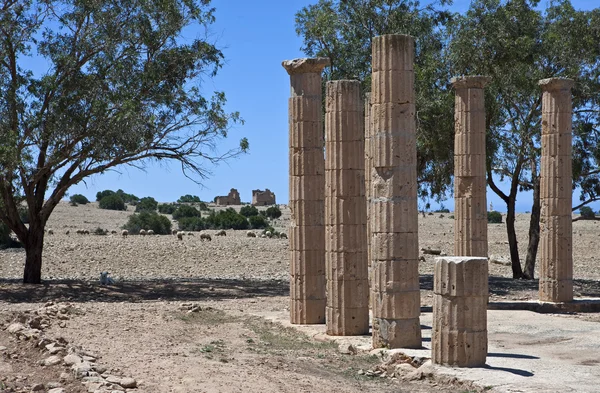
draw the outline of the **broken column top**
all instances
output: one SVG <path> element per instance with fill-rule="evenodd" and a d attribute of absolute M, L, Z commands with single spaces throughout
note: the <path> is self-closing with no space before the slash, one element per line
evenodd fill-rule
<path fill-rule="evenodd" d="M 491 78 L 486 76 L 477 75 L 475 76 L 461 76 L 452 78 L 451 81 L 452 86 L 456 89 L 465 88 L 478 88 L 483 89 L 491 80 Z"/>
<path fill-rule="evenodd" d="M 325 67 L 330 65 L 330 59 L 326 57 L 318 57 L 316 58 L 302 58 L 290 60 L 283 61 L 282 65 L 290 75 L 301 73 L 320 73 L 323 69 Z"/>
<path fill-rule="evenodd" d="M 567 90 L 572 88 L 574 84 L 574 80 L 567 78 L 549 78 L 545 79 L 539 80 L 538 84 L 542 89 L 544 91 Z"/>

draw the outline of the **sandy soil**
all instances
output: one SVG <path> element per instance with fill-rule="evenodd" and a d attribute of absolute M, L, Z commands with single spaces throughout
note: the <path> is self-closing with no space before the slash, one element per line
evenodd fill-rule
<path fill-rule="evenodd" d="M 465 391 L 465 387 L 427 379 L 421 382 L 401 382 L 387 378 L 371 378 L 357 373 L 361 369 L 369 369 L 377 360 L 365 355 L 343 355 L 331 344 L 321 343 L 255 316 L 266 310 L 279 311 L 287 309 L 288 281 L 288 239 L 247 238 L 246 231 L 227 231 L 227 237 L 212 236 L 212 242 L 200 241 L 199 232 L 180 241 L 174 236 L 119 236 L 76 235 L 75 230 L 101 228 L 119 232 L 131 212 L 100 211 L 95 204 L 74 207 L 61 202 L 48 224 L 55 234 L 46 236 L 42 286 L 19 285 L 24 265 L 24 250 L 0 250 L 0 321 L 9 322 L 25 310 L 38 308 L 47 301 L 76 303 L 79 311 L 62 323 L 49 326 L 47 333 L 101 355 L 101 362 L 115 373 L 136 378 L 139 386 L 136 391 L 150 392 L 311 391 L 379 391 L 444 392 Z M 0 372 L 0 390 L 27 391 L 38 380 L 45 383 L 56 379 L 56 369 L 36 367 L 35 362 L 46 356 L 31 344 L 20 343 L 4 332 L 0 334 Z M 600 296 L 600 257 L 597 253 L 600 231 L 597 222 L 579 221 L 574 223 L 574 271 L 576 296 Z M 537 282 L 512 281 L 510 266 L 490 264 L 490 290 L 492 299 L 537 299 Z M 420 248 L 433 248 L 451 255 L 453 246 L 453 221 L 449 214 L 437 214 L 419 218 Z M 489 225 L 489 253 L 507 261 L 509 253 L 504 224 Z M 420 265 L 423 306 L 431 305 L 432 276 L 434 256 L 423 255 L 425 259 Z M 517 218 L 521 257 L 525 255 L 529 215 L 519 214 Z M 117 280 L 117 286 L 105 287 L 98 285 L 99 271 L 109 271 Z M 274 224 L 279 230 L 287 227 L 290 212 L 284 207 L 284 215 Z M 202 311 L 190 314 L 186 311 L 192 301 Z"/>

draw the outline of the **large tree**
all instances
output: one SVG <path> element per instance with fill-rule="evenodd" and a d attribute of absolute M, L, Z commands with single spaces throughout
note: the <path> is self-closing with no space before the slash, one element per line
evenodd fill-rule
<path fill-rule="evenodd" d="M 231 123 L 239 120 L 239 114 L 224 111 L 225 97 L 222 92 L 213 92 L 207 98 L 202 90 L 203 78 L 214 76 L 223 63 L 223 55 L 215 45 L 205 39 L 184 40 L 181 33 L 201 35 L 215 19 L 209 0 L 3 0 L 0 6 L 0 218 L 16 235 L 26 249 L 24 283 L 40 283 L 45 225 L 53 210 L 71 186 L 91 175 L 101 173 L 120 165 L 142 167 L 150 160 L 176 160 L 187 176 L 199 182 L 206 174 L 206 163 L 227 159 L 248 148 L 247 140 L 242 139 L 239 148 L 218 154 L 216 147 L 218 141 L 226 136 Z M 22 203 L 27 206 L 29 226 L 25 225 L 19 214 Z"/>
<path fill-rule="evenodd" d="M 332 66 L 325 70 L 325 79 L 360 79 L 364 91 L 371 91 L 371 41 L 374 36 L 386 34 L 409 34 L 415 37 L 417 54 L 415 67 L 417 114 L 417 136 L 419 191 L 422 198 L 433 197 L 439 199 L 447 192 L 451 183 L 453 156 L 453 95 L 449 85 L 450 71 L 443 61 L 444 35 L 443 26 L 448 22 L 450 13 L 436 8 L 448 2 L 444 0 L 425 6 L 414 0 L 321 0 L 317 3 L 303 8 L 296 15 L 296 31 L 303 39 L 303 51 L 309 56 L 325 56 L 330 58 Z"/>
<path fill-rule="evenodd" d="M 533 278 L 539 239 L 540 200 L 539 187 L 541 116 L 541 92 L 537 80 L 552 77 L 565 77 L 574 79 L 576 83 L 573 92 L 574 125 L 573 130 L 574 156 L 574 184 L 582 189 L 580 206 L 598 199 L 600 189 L 598 144 L 600 128 L 600 9 L 589 11 L 576 11 L 568 0 L 552 1 L 544 11 L 537 8 L 539 0 L 474 0 L 465 15 L 455 17 L 450 29 L 449 59 L 454 74 L 480 74 L 490 76 L 492 80 L 486 91 L 486 103 L 488 130 L 487 173 L 488 186 L 506 203 L 507 211 L 506 225 L 514 278 Z M 529 233 L 529 240 L 524 271 L 521 266 L 515 228 L 515 210 L 518 193 L 525 190 L 533 190 L 533 196 Z M 509 187 L 504 191 L 497 178 L 507 180 Z"/>

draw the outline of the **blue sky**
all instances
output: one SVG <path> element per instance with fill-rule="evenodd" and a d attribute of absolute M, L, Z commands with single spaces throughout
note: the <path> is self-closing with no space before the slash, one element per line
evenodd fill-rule
<path fill-rule="evenodd" d="M 176 163 L 155 165 L 149 164 L 145 172 L 131 167 L 118 167 L 118 171 L 92 177 L 70 189 L 69 194 L 81 193 L 93 200 L 97 191 L 122 189 L 139 197 L 150 196 L 162 202 L 174 201 L 184 194 L 198 195 L 203 200 L 211 200 L 217 195 L 226 195 L 230 188 L 238 188 L 242 201 L 251 201 L 251 190 L 268 188 L 276 194 L 278 203 L 288 203 L 288 117 L 289 77 L 281 65 L 282 60 L 304 57 L 301 51 L 302 41 L 295 33 L 294 14 L 303 7 L 317 2 L 317 0 L 213 0 L 212 5 L 217 9 L 216 22 L 211 28 L 211 37 L 224 52 L 227 62 L 216 78 L 206 83 L 206 89 L 225 91 L 229 110 L 240 112 L 246 124 L 234 127 L 222 145 L 222 151 L 236 147 L 241 137 L 248 137 L 250 144 L 249 153 L 210 169 L 212 175 L 199 186 L 184 176 Z M 517 211 L 528 211 L 531 206 L 531 194 L 520 194 L 517 203 Z M 599 6 L 598 0 L 572 0 L 576 8 L 589 9 Z M 488 190 L 488 199 L 498 211 L 506 211 L 505 205 L 494 193 Z M 463 13 L 468 7 L 469 1 L 457 0 L 451 9 Z M 444 202 L 446 207 L 453 210 L 453 199 Z"/>

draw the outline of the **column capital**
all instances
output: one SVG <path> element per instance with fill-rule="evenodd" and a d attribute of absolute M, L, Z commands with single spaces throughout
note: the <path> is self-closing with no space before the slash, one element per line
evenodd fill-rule
<path fill-rule="evenodd" d="M 539 80 L 538 84 L 543 91 L 550 91 L 567 90 L 571 89 L 574 85 L 574 80 L 567 78 L 548 78 Z"/>
<path fill-rule="evenodd" d="M 321 73 L 325 67 L 330 65 L 330 59 L 326 57 L 319 57 L 315 58 L 300 58 L 291 60 L 287 60 L 282 62 L 282 66 L 285 68 L 289 75 L 305 73 Z"/>
<path fill-rule="evenodd" d="M 483 89 L 491 80 L 491 78 L 486 76 L 477 75 L 475 76 L 465 76 L 453 77 L 450 81 L 454 89 L 475 88 Z"/>

